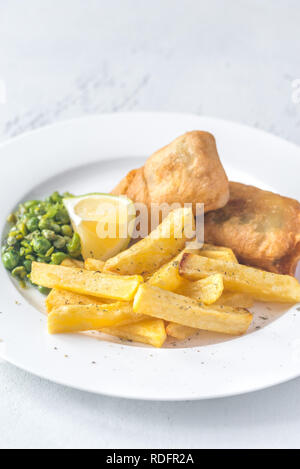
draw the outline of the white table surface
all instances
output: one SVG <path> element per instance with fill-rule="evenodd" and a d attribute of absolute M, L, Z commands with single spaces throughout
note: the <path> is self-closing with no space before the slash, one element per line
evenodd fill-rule
<path fill-rule="evenodd" d="M 299 60 L 300 52 L 299 30 L 300 18 L 300 4 L 298 0 L 128 0 L 0 0 L 0 142 L 26 131 L 57 121 L 90 113 L 144 110 L 190 112 L 234 120 L 264 129 L 300 144 L 300 105 L 292 100 L 292 82 L 300 76 Z M 0 366 L 0 448 L 164 448 L 220 448 L 273 447 L 300 448 L 300 379 L 254 394 L 218 400 L 180 403 L 137 402 L 98 396 L 70 389 L 42 380 L 1 361 Z M 6 103 L 1 96 L 1 79 L 6 84 Z"/>

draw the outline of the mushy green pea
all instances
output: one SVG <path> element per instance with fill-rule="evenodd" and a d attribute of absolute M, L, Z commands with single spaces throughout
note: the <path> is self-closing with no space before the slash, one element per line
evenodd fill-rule
<path fill-rule="evenodd" d="M 77 258 L 81 250 L 81 242 L 78 233 L 74 233 L 72 239 L 67 245 L 67 250 L 71 257 L 73 257 Z"/>
<path fill-rule="evenodd" d="M 46 239 L 41 236 L 37 236 L 39 237 L 34 238 L 31 243 L 34 251 L 38 254 L 46 254 L 46 253 L 51 247 L 51 243 Z"/>
<path fill-rule="evenodd" d="M 2 260 L 5 268 L 11 271 L 18 266 L 19 260 L 20 262 L 20 257 L 18 253 L 15 251 L 6 251 L 2 256 Z"/>
<path fill-rule="evenodd" d="M 81 259 L 81 248 L 80 237 L 73 231 L 68 213 L 63 203 L 64 196 L 72 197 L 70 193 L 61 195 L 57 191 L 43 201 L 37 200 L 29 200 L 19 205 L 18 209 L 7 218 L 7 221 L 11 226 L 1 250 L 3 264 L 12 274 L 24 286 L 24 280 L 30 281 L 31 266 L 33 261 L 48 263 L 59 265 L 68 257 Z M 38 289 L 43 293 L 47 293 L 48 290 L 42 287 Z"/>
<path fill-rule="evenodd" d="M 38 217 L 33 216 L 27 220 L 26 225 L 27 229 L 31 232 L 33 232 L 39 228 L 39 221 Z"/>

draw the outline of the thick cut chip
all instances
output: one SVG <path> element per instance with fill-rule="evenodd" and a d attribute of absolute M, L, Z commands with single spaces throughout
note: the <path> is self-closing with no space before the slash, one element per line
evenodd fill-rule
<path fill-rule="evenodd" d="M 106 299 L 83 295 L 65 290 L 57 289 L 52 289 L 50 293 L 46 299 L 46 308 L 48 313 L 53 309 L 61 306 L 68 305 L 78 305 L 99 304 L 107 304 L 107 302 L 112 302 L 112 300 L 106 300 Z"/>
<path fill-rule="evenodd" d="M 144 316 L 133 313 L 132 304 L 123 302 L 117 302 L 112 304 L 98 305 L 75 305 L 61 306 L 51 310 L 48 316 L 48 330 L 50 334 L 82 332 L 86 331 L 99 330 L 108 327 L 127 324 L 144 319 Z"/>
<path fill-rule="evenodd" d="M 171 212 L 158 227 L 145 238 L 135 244 L 125 251 L 110 259 L 105 263 L 104 272 L 114 272 L 125 275 L 152 273 L 164 264 L 168 262 L 179 253 L 181 252 L 188 240 L 188 236 L 194 235 L 195 222 L 191 208 L 180 208 Z"/>
<path fill-rule="evenodd" d="M 131 341 L 144 343 L 149 344 L 155 347 L 161 347 L 164 343 L 167 337 L 164 322 L 164 320 L 148 318 L 135 323 L 116 327 L 102 329 L 101 332 Z"/>
<path fill-rule="evenodd" d="M 250 294 L 254 299 L 265 301 L 270 301 L 284 303 L 296 303 L 300 301 L 300 284 L 296 279 L 288 275 L 281 275 L 268 272 L 258 269 L 234 263 L 229 263 L 192 254 L 184 254 L 179 267 L 179 271 L 181 275 L 190 280 L 194 281 L 217 273 L 222 274 L 225 288 L 231 291 Z"/>
<path fill-rule="evenodd" d="M 124 276 L 105 274 L 81 269 L 45 264 L 35 262 L 32 264 L 31 281 L 34 283 L 49 288 L 58 288 L 67 290 L 86 295 L 126 301 L 130 301 L 134 296 L 139 284 L 143 282 L 143 278 L 137 275 L 133 276 Z"/>
<path fill-rule="evenodd" d="M 66 267 L 73 267 L 82 268 L 84 267 L 84 263 L 82 261 L 75 259 L 67 258 L 63 260 L 63 262 L 59 265 Z"/>
<path fill-rule="evenodd" d="M 252 320 L 252 314 L 246 310 L 240 309 L 234 309 L 228 306 L 205 306 L 192 299 L 161 289 L 157 287 L 153 287 L 147 284 L 143 284 L 139 288 L 134 300 L 133 309 L 137 314 L 143 314 L 190 327 L 227 334 L 235 335 L 239 335 L 246 332 Z"/>
<path fill-rule="evenodd" d="M 227 262 L 233 262 L 238 263 L 238 261 L 232 249 L 220 247 L 219 249 L 215 249 L 203 248 L 199 253 L 199 255 L 206 257 L 215 259 L 219 260 L 223 260 Z"/>
<path fill-rule="evenodd" d="M 85 269 L 91 271 L 95 271 L 102 272 L 105 264 L 105 262 L 103 261 L 91 258 L 87 258 L 85 261 L 84 266 Z"/>
<path fill-rule="evenodd" d="M 168 335 L 179 340 L 185 340 L 193 335 L 199 330 L 194 328 L 186 326 L 181 325 L 176 323 L 170 322 L 167 327 L 166 329 L 167 335 Z"/>
<path fill-rule="evenodd" d="M 236 292 L 224 291 L 220 297 L 216 302 L 215 304 L 218 305 L 225 305 L 233 307 L 241 308 L 245 308 L 247 309 L 252 307 L 254 303 L 253 299 L 250 295 L 243 293 Z"/>
<path fill-rule="evenodd" d="M 159 287 L 160 288 L 171 291 L 174 291 L 188 283 L 183 277 L 179 275 L 179 264 L 184 253 L 188 252 L 199 253 L 199 249 L 195 249 L 189 247 L 182 250 L 180 254 L 167 263 L 161 267 L 154 273 L 150 277 L 147 281 L 150 285 Z"/>
<path fill-rule="evenodd" d="M 177 293 L 194 299 L 200 302 L 207 304 L 213 304 L 219 299 L 222 294 L 224 287 L 222 274 L 215 274 L 203 279 L 194 282 L 188 281 L 177 290 Z"/>
<path fill-rule="evenodd" d="M 176 290 L 186 283 L 187 283 L 185 279 L 179 275 L 179 265 L 182 255 L 183 254 L 179 254 L 176 258 L 172 259 L 171 261 L 164 265 L 149 278 L 147 282 L 148 283 L 153 286 L 156 286 L 166 290 L 172 291 Z"/>

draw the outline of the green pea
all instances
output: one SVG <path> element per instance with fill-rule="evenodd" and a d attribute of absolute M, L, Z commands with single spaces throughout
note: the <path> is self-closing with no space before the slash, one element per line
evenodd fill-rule
<path fill-rule="evenodd" d="M 47 240 L 52 241 L 56 239 L 56 235 L 54 231 L 47 229 L 48 230 L 44 229 L 46 230 L 42 230 L 42 236 L 47 239 Z"/>
<path fill-rule="evenodd" d="M 45 257 L 50 257 L 54 251 L 54 247 L 53 246 L 46 252 Z"/>
<path fill-rule="evenodd" d="M 55 217 L 56 221 L 57 221 L 61 223 L 65 224 L 69 223 L 70 219 L 67 210 L 63 208 L 62 208 L 58 210 Z"/>
<path fill-rule="evenodd" d="M 38 289 L 40 293 L 44 295 L 48 295 L 50 292 L 50 290 L 48 288 L 40 286 L 38 286 Z"/>
<path fill-rule="evenodd" d="M 65 225 L 61 226 L 61 232 L 63 235 L 71 238 L 73 235 L 73 231 L 70 225 Z"/>
<path fill-rule="evenodd" d="M 25 221 L 22 221 L 17 224 L 17 227 L 19 231 L 23 236 L 23 237 L 27 235 L 27 228 L 25 223 L 23 222 Z"/>
<path fill-rule="evenodd" d="M 30 247 L 30 242 L 29 244 L 28 235 L 25 240 L 24 238 L 21 242 L 21 245 L 26 248 Z"/>
<path fill-rule="evenodd" d="M 44 258 L 37 256 L 35 260 L 35 262 L 41 263 L 45 263 Z"/>
<path fill-rule="evenodd" d="M 20 258 L 19 254 L 15 251 L 11 251 L 4 253 L 2 257 L 2 260 L 5 268 L 11 271 L 16 267 L 17 267 L 20 260 Z"/>
<path fill-rule="evenodd" d="M 61 232 L 60 231 L 60 226 L 51 219 L 45 218 L 43 218 L 39 223 L 39 229 L 42 230 L 46 229 L 51 230 L 57 233 Z"/>
<path fill-rule="evenodd" d="M 66 244 L 70 243 L 72 241 L 72 237 L 64 236 L 64 238 L 66 242 Z"/>
<path fill-rule="evenodd" d="M 58 223 L 56 223 L 53 221 L 51 225 L 51 229 L 54 231 L 56 232 L 54 233 L 60 233 L 60 227 Z"/>
<path fill-rule="evenodd" d="M 50 200 L 55 203 L 60 202 L 61 202 L 62 198 L 56 190 L 50 197 Z"/>
<path fill-rule="evenodd" d="M 35 261 L 35 259 L 36 259 L 33 255 L 29 254 L 25 256 L 25 259 L 28 260 Z"/>
<path fill-rule="evenodd" d="M 27 210 L 39 204 L 40 203 L 36 200 L 30 200 L 26 202 L 25 201 L 24 206 Z"/>
<path fill-rule="evenodd" d="M 7 217 L 7 221 L 8 223 L 12 223 L 15 224 L 17 220 L 17 218 L 13 212 L 12 214 L 11 214 Z"/>
<path fill-rule="evenodd" d="M 12 224 L 4 245 L 0 248 L 4 266 L 11 271 L 13 276 L 17 278 L 25 285 L 25 280 L 30 283 L 30 275 L 33 261 L 45 263 L 50 263 L 58 265 L 69 255 L 73 257 L 79 257 L 81 250 L 80 239 L 78 235 L 74 236 L 68 213 L 63 203 L 63 197 L 72 197 L 72 194 L 67 193 L 62 196 L 57 191 L 43 201 L 33 200 L 29 200 L 19 205 L 17 211 L 8 216 L 7 222 Z M 48 293 L 48 289 L 41 288 L 44 293 Z"/>
<path fill-rule="evenodd" d="M 45 209 L 42 205 L 38 204 L 40 205 L 37 205 L 31 208 L 30 210 L 32 214 L 37 216 L 42 215 L 46 214 L 45 213 Z"/>
<path fill-rule="evenodd" d="M 51 259 L 51 263 L 56 265 L 60 265 L 68 256 L 65 253 L 61 252 L 57 252 L 53 254 L 52 253 Z"/>
<path fill-rule="evenodd" d="M 52 224 L 52 228 L 56 233 L 60 233 L 61 232 L 60 227 L 58 224 L 54 223 Z"/>
<path fill-rule="evenodd" d="M 60 249 L 64 248 L 66 244 L 66 240 L 61 236 L 57 236 L 54 242 L 53 243 L 53 244 L 56 249 Z"/>
<path fill-rule="evenodd" d="M 37 262 L 42 263 L 43 263 L 47 264 L 51 262 L 51 256 L 48 257 L 44 256 L 38 256 L 37 258 Z"/>
<path fill-rule="evenodd" d="M 19 281 L 19 283 L 20 287 L 24 289 L 25 289 L 27 285 L 26 286 L 26 281 L 22 279 Z"/>
<path fill-rule="evenodd" d="M 27 220 L 26 225 L 27 229 L 31 232 L 38 230 L 39 226 L 39 219 L 36 217 L 32 217 Z"/>
<path fill-rule="evenodd" d="M 66 198 L 73 198 L 74 196 L 74 195 L 68 192 L 64 192 L 66 193 L 63 193 L 62 197 L 63 199 Z"/>
<path fill-rule="evenodd" d="M 48 219 L 54 219 L 59 209 L 58 205 L 56 204 L 54 205 L 52 205 L 47 208 L 47 211 L 44 217 Z"/>
<path fill-rule="evenodd" d="M 51 247 L 51 245 L 49 241 L 41 236 L 34 238 L 32 242 L 32 246 L 35 252 L 42 255 L 46 253 Z"/>
<path fill-rule="evenodd" d="M 23 255 L 22 253 L 21 256 L 24 256 L 31 253 L 32 251 L 32 247 L 28 242 L 27 240 L 22 240 L 21 243 L 22 248 L 21 247 L 20 254 L 22 249 Z"/>
<path fill-rule="evenodd" d="M 22 279 L 26 277 L 27 275 L 27 274 L 26 270 L 24 266 L 18 266 L 12 270 L 12 275 L 13 277 L 17 277 Z"/>
<path fill-rule="evenodd" d="M 35 237 L 40 236 L 40 232 L 41 231 L 37 230 L 33 232 L 28 234 L 26 237 L 26 240 L 29 242 L 31 242 Z"/>
<path fill-rule="evenodd" d="M 67 244 L 67 248 L 69 253 L 72 257 L 77 257 L 80 255 L 81 249 L 81 242 L 78 233 L 74 233 L 74 234 L 71 241 Z"/>
<path fill-rule="evenodd" d="M 39 222 L 38 228 L 41 230 L 47 229 L 51 229 L 52 225 L 52 221 L 50 219 L 42 218 Z"/>
<path fill-rule="evenodd" d="M 27 273 L 30 273 L 31 271 L 32 265 L 32 261 L 30 260 L 24 260 L 23 264 L 25 268 Z"/>
<path fill-rule="evenodd" d="M 16 228 L 18 227 L 14 227 L 14 228 L 10 230 L 9 235 L 11 237 L 16 237 L 19 233 L 18 229 Z"/>
<path fill-rule="evenodd" d="M 13 236 L 9 236 L 7 239 L 7 242 L 8 246 L 12 246 L 16 245 L 18 241 L 17 236 L 17 235 Z"/>

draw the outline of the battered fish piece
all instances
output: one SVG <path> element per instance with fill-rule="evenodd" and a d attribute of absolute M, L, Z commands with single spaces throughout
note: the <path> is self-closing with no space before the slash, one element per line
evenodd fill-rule
<path fill-rule="evenodd" d="M 132 170 L 127 175 L 111 193 L 115 195 L 125 195 L 135 202 L 144 203 L 150 208 L 151 203 L 159 204 L 166 203 L 170 204 L 177 203 L 193 203 L 194 214 L 196 203 L 204 203 L 205 213 L 222 207 L 229 201 L 229 185 L 227 177 L 219 158 L 214 137 L 210 133 L 202 131 L 191 131 L 177 138 L 173 142 L 154 153 L 146 162 L 142 168 Z"/>
<path fill-rule="evenodd" d="M 298 201 L 270 192 L 261 190 L 255 187 L 234 182 L 230 182 L 230 200 L 224 208 L 210 213 L 205 216 L 205 238 L 206 242 L 229 247 L 234 251 L 240 262 L 276 273 L 294 275 L 297 263 L 300 258 L 300 205 Z"/>

